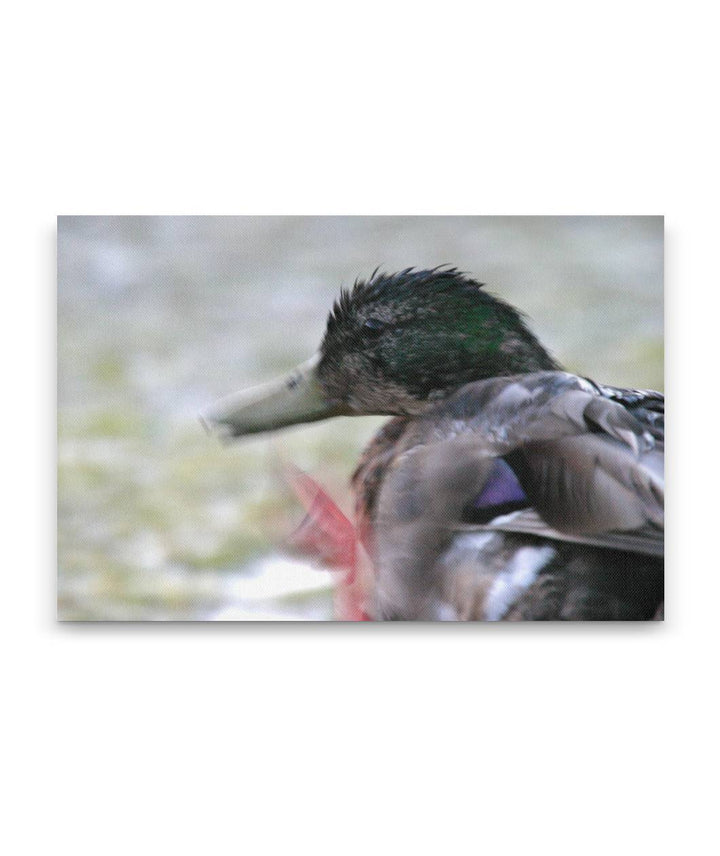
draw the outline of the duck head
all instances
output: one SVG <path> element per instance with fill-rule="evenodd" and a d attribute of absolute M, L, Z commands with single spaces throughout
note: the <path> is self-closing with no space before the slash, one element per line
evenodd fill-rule
<path fill-rule="evenodd" d="M 374 273 L 367 281 L 357 280 L 351 290 L 342 291 L 329 316 L 326 331 L 317 354 L 283 378 L 224 398 L 201 415 L 204 424 L 231 438 L 342 415 L 415 415 L 468 382 L 494 377 L 560 368 L 529 330 L 520 313 L 510 305 L 484 291 L 482 285 L 456 269 L 443 267 L 430 270 L 407 269 L 395 274 Z"/>

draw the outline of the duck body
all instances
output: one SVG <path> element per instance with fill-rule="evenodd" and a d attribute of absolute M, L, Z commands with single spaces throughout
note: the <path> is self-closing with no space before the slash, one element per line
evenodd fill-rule
<path fill-rule="evenodd" d="M 657 393 L 602 387 L 565 372 L 544 372 L 470 383 L 417 418 L 391 420 L 369 445 L 353 478 L 361 530 L 373 534 L 368 550 L 377 557 L 376 616 L 399 619 L 498 620 L 642 620 L 655 618 L 663 596 L 663 397 Z"/>
<path fill-rule="evenodd" d="M 565 372 L 531 333 L 519 313 L 458 271 L 442 269 L 376 275 L 343 294 L 333 309 L 319 354 L 283 381 L 221 401 L 204 419 L 233 437 L 335 415 L 386 413 L 393 416 L 368 445 L 353 477 L 358 532 L 373 562 L 375 579 L 364 610 L 376 620 L 648 620 L 659 616 L 663 603 L 664 398 L 660 393 L 607 387 Z"/>

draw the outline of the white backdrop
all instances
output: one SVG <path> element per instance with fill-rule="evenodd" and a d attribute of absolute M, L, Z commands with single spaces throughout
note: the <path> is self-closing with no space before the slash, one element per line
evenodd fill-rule
<path fill-rule="evenodd" d="M 624 1 L 596 7 L 567 2 L 466 5 L 279 3 L 262 6 L 126 3 L 122 9 L 83 2 L 12 7 L 6 19 L 3 222 L 7 261 L 3 362 L 5 370 L 6 530 L 9 543 L 3 623 L 4 693 L 5 852 L 140 853 L 453 853 L 473 849 L 503 853 L 707 853 L 715 836 L 717 737 L 714 508 L 713 415 L 717 222 L 716 32 L 706 3 L 658 4 Z M 662 213 L 666 214 L 670 500 L 668 550 L 668 621 L 655 626 L 282 626 L 58 626 L 55 622 L 54 217 L 66 213 Z"/>

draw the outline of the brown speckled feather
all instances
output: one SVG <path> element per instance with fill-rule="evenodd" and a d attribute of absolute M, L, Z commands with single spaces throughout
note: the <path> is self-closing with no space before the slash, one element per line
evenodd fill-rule
<path fill-rule="evenodd" d="M 569 618 L 597 617 L 616 618 L 634 613 L 623 592 L 634 589 L 627 568 L 643 593 L 649 585 L 638 574 L 654 581 L 649 589 L 662 590 L 663 446 L 657 419 L 645 419 L 641 408 L 628 409 L 619 394 L 612 396 L 581 378 L 561 372 L 544 372 L 469 384 L 413 421 L 394 419 L 370 444 L 354 477 L 360 508 L 373 524 L 378 577 L 377 610 L 382 616 L 400 618 L 479 617 L 484 603 L 485 618 L 517 617 L 533 610 L 532 601 L 546 591 L 564 592 L 554 611 L 543 606 L 544 617 Z M 501 518 L 494 533 L 478 531 L 474 544 L 457 536 L 468 507 L 482 491 L 498 457 L 510 463 L 536 514 L 525 518 L 526 532 L 508 532 L 509 524 Z M 594 580 L 617 579 L 617 595 L 592 595 Z M 659 605 L 649 595 L 642 595 L 635 617 L 652 617 Z M 466 545 L 465 553 L 458 553 L 457 543 Z"/>

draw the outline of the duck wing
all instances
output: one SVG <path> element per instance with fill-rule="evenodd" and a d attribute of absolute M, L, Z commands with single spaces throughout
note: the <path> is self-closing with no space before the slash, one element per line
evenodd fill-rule
<path fill-rule="evenodd" d="M 528 567 L 553 559 L 564 544 L 615 565 L 628 565 L 627 556 L 656 557 L 661 556 L 664 501 L 662 395 L 602 386 L 565 372 L 543 372 L 469 384 L 404 427 L 398 449 L 378 492 L 375 523 L 379 613 L 399 617 L 436 617 L 454 570 L 445 561 L 460 530 L 470 524 L 494 540 L 483 540 L 477 561 L 501 574 L 517 560 L 517 550 L 528 548 L 536 552 L 523 554 L 521 577 L 534 578 Z"/>
<path fill-rule="evenodd" d="M 487 524 L 473 523 L 461 524 L 453 528 L 458 532 L 498 532 L 522 534 L 558 541 L 622 551 L 652 557 L 664 557 L 664 543 L 663 530 L 651 525 L 629 532 L 614 531 L 594 534 L 575 534 L 558 530 L 548 525 L 533 508 L 528 508 L 495 517 Z"/>

